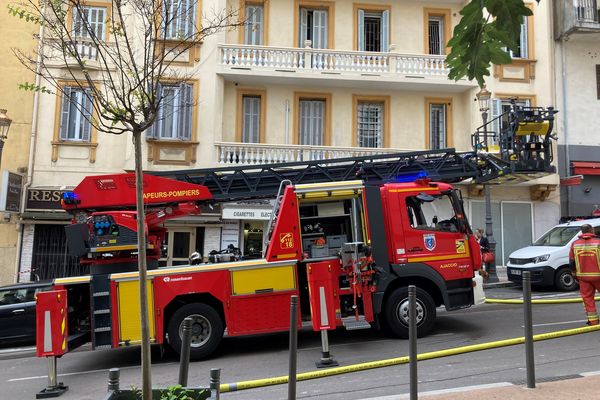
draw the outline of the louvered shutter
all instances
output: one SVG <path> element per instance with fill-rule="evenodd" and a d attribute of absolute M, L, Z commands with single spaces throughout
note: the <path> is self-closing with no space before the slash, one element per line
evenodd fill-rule
<path fill-rule="evenodd" d="M 68 134 L 69 126 L 69 114 L 71 93 L 71 89 L 72 88 L 68 87 L 63 88 L 63 92 L 61 108 L 60 133 L 60 140 L 69 140 Z"/>
<path fill-rule="evenodd" d="M 488 145 L 493 144 L 497 144 L 499 135 L 501 130 L 501 118 L 497 118 L 502 114 L 502 100 L 494 97 L 491 101 L 491 121 L 492 119 L 491 127 L 493 132 L 493 136 L 491 136 L 489 131 L 488 134 L 490 137 L 488 141 Z"/>
<path fill-rule="evenodd" d="M 358 47 L 358 51 L 365 51 L 365 43 L 364 22 L 364 10 L 358 10 L 358 44 L 357 42 Z"/>
<path fill-rule="evenodd" d="M 192 123 L 192 119 L 193 89 L 192 85 L 183 83 L 179 88 L 179 103 L 177 107 L 179 121 L 177 135 L 177 139 L 184 140 L 191 140 Z"/>
<path fill-rule="evenodd" d="M 313 31 L 313 48 L 320 49 L 327 48 L 327 22 L 328 12 L 325 10 L 313 10 L 313 25 L 312 29 Z"/>
<path fill-rule="evenodd" d="M 307 39 L 308 23 L 308 10 L 301 7 L 300 12 L 300 22 L 299 43 L 299 47 L 304 49 L 305 45 L 304 44 Z"/>
<path fill-rule="evenodd" d="M 81 122 L 81 136 L 79 137 L 82 141 L 89 142 L 91 138 L 91 124 L 90 120 L 92 116 L 93 110 L 93 100 L 90 89 L 85 91 L 81 92 L 81 112 L 80 116 Z"/>
<path fill-rule="evenodd" d="M 528 17 L 524 16 L 523 19 L 523 23 L 521 24 L 520 41 L 520 53 L 519 57 L 522 58 L 527 59 L 528 57 Z"/>
<path fill-rule="evenodd" d="M 162 110 L 163 104 L 161 101 L 154 123 L 150 128 L 146 130 L 147 139 L 158 139 L 159 135 L 160 127 L 162 123 Z M 157 87 L 157 99 L 160 99 L 162 96 L 162 85 L 158 84 Z"/>
<path fill-rule="evenodd" d="M 390 11 L 386 10 L 382 12 L 381 25 L 381 52 L 387 52 L 389 47 L 389 12 Z"/>

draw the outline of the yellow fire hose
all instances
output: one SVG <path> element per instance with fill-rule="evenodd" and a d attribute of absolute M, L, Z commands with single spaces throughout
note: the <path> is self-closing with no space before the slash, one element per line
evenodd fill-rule
<path fill-rule="evenodd" d="M 558 304 L 577 303 L 581 303 L 583 299 L 579 298 L 552 299 L 533 299 L 531 304 Z M 486 299 L 484 303 L 499 304 L 522 304 L 524 300 L 514 299 Z M 596 296 L 594 300 L 600 300 L 600 296 Z"/>
<path fill-rule="evenodd" d="M 322 370 L 311 371 L 297 374 L 297 381 L 309 380 L 347 373 L 367 370 L 401 364 L 405 364 L 409 362 L 408 356 L 393 358 L 338 367 Z M 423 353 L 416 355 L 419 361 L 450 356 L 484 350 L 515 345 L 523 344 L 525 340 L 524 336 L 515 338 L 508 339 L 473 345 L 465 346 L 454 348 Z M 221 392 L 229 392 L 274 385 L 284 384 L 288 382 L 288 375 L 275 377 L 230 383 L 220 385 Z M 568 336 L 587 333 L 600 330 L 600 325 L 563 330 L 534 335 L 532 340 L 539 341 L 553 339 Z"/>

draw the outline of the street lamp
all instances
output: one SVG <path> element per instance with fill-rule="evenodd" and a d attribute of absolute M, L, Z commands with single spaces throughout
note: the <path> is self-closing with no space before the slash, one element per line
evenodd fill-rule
<path fill-rule="evenodd" d="M 489 184 L 484 184 L 485 194 L 486 216 L 485 214 L 486 235 L 487 241 L 488 239 L 489 250 L 494 256 L 494 260 L 486 264 L 486 270 L 489 275 L 487 281 L 491 283 L 499 281 L 496 270 L 496 242 L 493 236 L 491 204 L 491 190 Z M 489 152 L 488 141 L 487 121 L 491 95 L 491 93 L 483 86 L 476 96 L 482 116 L 485 148 L 486 152 Z"/>
<path fill-rule="evenodd" d="M 12 121 L 6 114 L 7 110 L 3 109 L 0 109 L 0 165 L 1 167 L 2 152 L 5 140 L 6 140 L 8 136 L 8 132 Z"/>

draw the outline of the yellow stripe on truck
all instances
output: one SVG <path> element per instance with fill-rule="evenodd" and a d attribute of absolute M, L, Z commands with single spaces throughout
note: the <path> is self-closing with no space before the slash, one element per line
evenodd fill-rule
<path fill-rule="evenodd" d="M 287 265 L 277 267 L 236 270 L 231 270 L 232 288 L 232 293 L 235 295 L 252 294 L 264 292 L 291 290 L 296 289 L 295 280 L 294 265 Z"/>
<path fill-rule="evenodd" d="M 135 280 L 131 281 L 118 282 L 119 327 L 119 342 L 122 343 L 132 344 L 141 341 L 140 310 L 141 310 L 139 299 L 139 281 Z M 147 286 L 148 309 L 150 332 L 150 338 L 155 339 L 155 329 L 153 308 L 153 286 L 151 281 L 148 281 Z"/>

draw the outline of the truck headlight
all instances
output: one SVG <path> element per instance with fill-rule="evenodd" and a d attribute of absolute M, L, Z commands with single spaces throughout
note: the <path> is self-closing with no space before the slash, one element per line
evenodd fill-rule
<path fill-rule="evenodd" d="M 547 261 L 550 257 L 550 254 L 546 254 L 541 256 L 536 257 L 534 263 L 539 263 Z"/>

